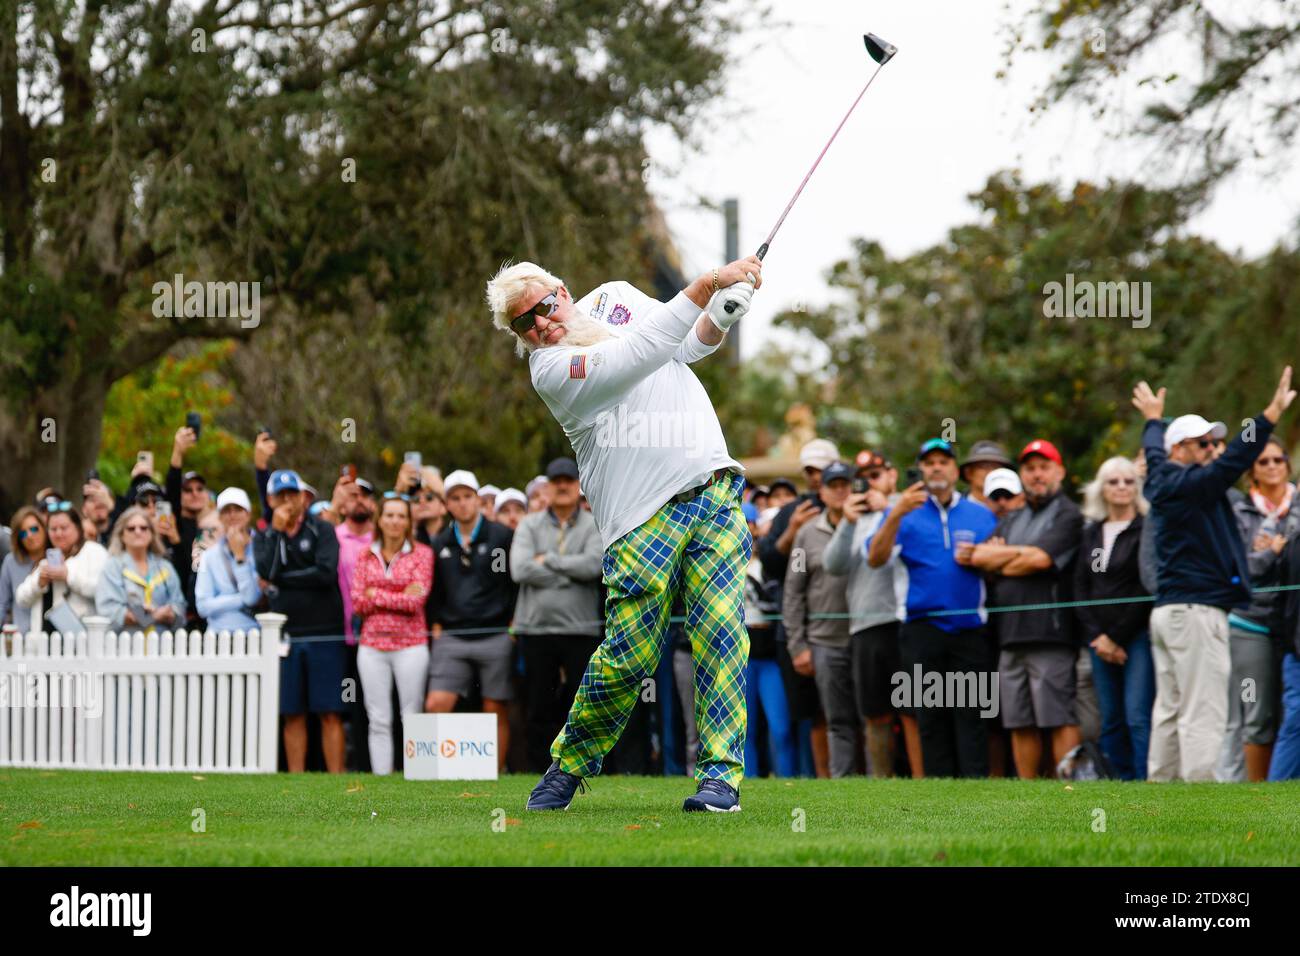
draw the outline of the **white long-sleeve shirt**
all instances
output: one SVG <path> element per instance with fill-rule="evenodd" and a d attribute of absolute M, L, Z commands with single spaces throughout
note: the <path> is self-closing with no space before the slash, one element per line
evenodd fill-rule
<path fill-rule="evenodd" d="M 665 305 L 623 281 L 602 284 L 576 303 L 575 308 L 610 327 L 615 336 L 596 345 L 581 347 L 558 345 L 536 349 L 530 356 L 531 381 L 574 446 L 583 490 L 592 506 L 603 549 L 646 521 L 673 496 L 704 482 L 715 469 L 744 469 L 730 454 L 708 394 L 687 365 L 717 350 L 701 341 L 693 329 L 701 310 L 681 292 Z"/>

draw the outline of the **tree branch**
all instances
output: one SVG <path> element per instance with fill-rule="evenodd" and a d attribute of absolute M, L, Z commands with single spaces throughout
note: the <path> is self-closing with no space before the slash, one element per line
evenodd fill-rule
<path fill-rule="evenodd" d="M 221 325 L 201 324 L 187 324 L 179 320 L 173 320 L 173 325 L 166 327 L 154 327 L 140 330 L 129 336 L 114 351 L 107 365 L 109 382 L 113 382 L 141 368 L 165 354 L 172 346 L 184 340 L 203 339 L 210 340 L 233 339 L 248 341 L 255 330 L 242 328 L 239 324 L 227 322 Z"/>

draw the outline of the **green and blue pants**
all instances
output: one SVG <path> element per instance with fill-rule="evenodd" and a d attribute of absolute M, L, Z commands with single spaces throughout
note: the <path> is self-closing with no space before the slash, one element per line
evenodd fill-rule
<path fill-rule="evenodd" d="M 743 772 L 747 719 L 745 683 L 750 644 L 744 622 L 744 582 L 753 542 L 740 506 L 744 478 L 728 470 L 689 501 L 667 503 L 641 525 L 606 548 L 602 569 L 606 592 L 606 636 L 589 661 L 564 727 L 551 746 L 551 754 L 563 771 L 585 777 L 598 774 L 604 757 L 617 741 L 648 679 L 654 674 L 668 639 L 668 624 L 675 596 L 682 593 L 686 611 L 685 628 L 694 660 L 695 718 L 700 740 L 695 779 L 715 778 L 739 788 Z"/>

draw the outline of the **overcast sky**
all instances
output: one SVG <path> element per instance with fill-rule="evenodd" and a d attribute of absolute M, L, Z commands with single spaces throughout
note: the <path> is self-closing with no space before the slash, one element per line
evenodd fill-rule
<path fill-rule="evenodd" d="M 1000 27 L 1010 18 L 1004 0 L 771 0 L 775 17 L 790 26 L 758 25 L 753 36 L 734 46 L 724 102 L 717 104 L 718 128 L 705 133 L 701 151 L 683 154 L 668 134 L 650 137 L 649 188 L 664 208 L 688 273 L 702 271 L 723 259 L 722 215 L 698 210 L 698 197 L 740 199 L 740 251 L 751 252 L 762 242 L 815 157 L 875 66 L 865 52 L 861 34 L 872 31 L 898 46 L 900 53 L 887 64 L 837 139 L 779 233 L 765 261 L 765 287 L 743 325 L 742 352 L 748 358 L 765 342 L 789 335 L 772 329 L 771 317 L 800 300 L 812 306 L 828 300 L 824 271 L 848 252 L 850 240 L 857 235 L 879 240 L 891 256 L 905 255 L 940 241 L 950 227 L 975 218 L 967 198 L 994 170 L 1019 166 L 1029 180 L 1133 176 L 1151 164 L 1140 148 L 1108 139 L 1086 112 L 1067 105 L 1035 123 L 1026 110 L 1052 62 L 1040 55 L 1022 60 L 1006 81 L 997 79 L 1006 38 Z M 1212 206 L 1193 221 L 1193 228 L 1228 248 L 1256 255 L 1296 232 L 1300 211 L 1300 173 L 1268 182 L 1255 172 L 1241 175 L 1220 189 Z M 1263 5 L 1246 0 L 1222 0 L 1209 6 L 1235 24 Z M 1024 11 L 1028 0 L 1012 0 L 1011 9 Z"/>

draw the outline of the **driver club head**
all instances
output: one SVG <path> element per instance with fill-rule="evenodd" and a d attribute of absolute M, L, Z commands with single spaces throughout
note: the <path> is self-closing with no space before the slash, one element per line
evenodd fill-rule
<path fill-rule="evenodd" d="M 864 36 L 864 43 L 869 54 L 878 64 L 883 65 L 889 61 L 897 52 L 897 47 L 875 35 L 869 33 Z"/>

